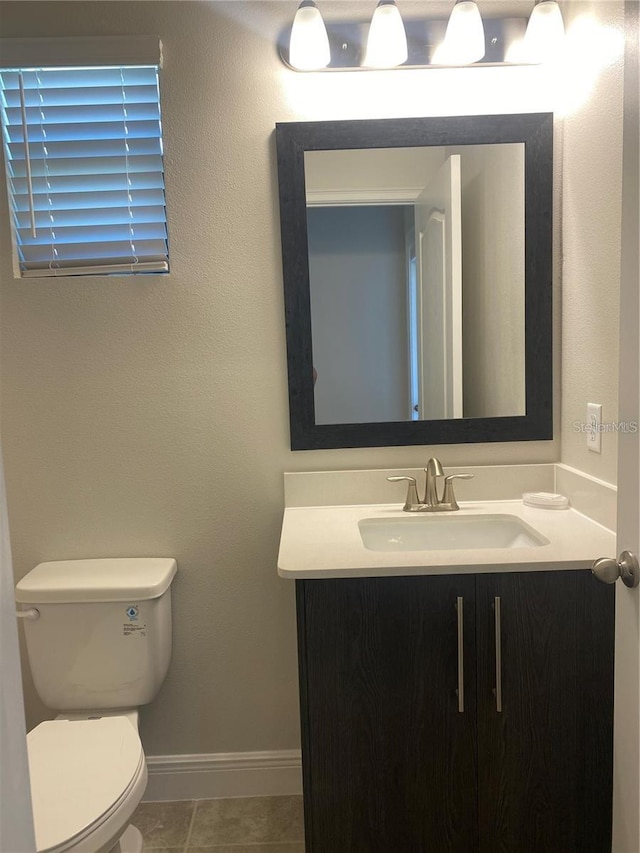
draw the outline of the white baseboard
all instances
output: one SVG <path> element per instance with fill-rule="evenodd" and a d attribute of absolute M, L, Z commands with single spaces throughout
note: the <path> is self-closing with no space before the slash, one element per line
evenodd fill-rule
<path fill-rule="evenodd" d="M 281 750 L 278 751 L 157 756 L 147 756 L 148 784 L 143 800 L 149 802 L 175 800 L 210 799 L 233 797 L 293 795 L 302 793 L 301 754 L 299 750 Z"/>

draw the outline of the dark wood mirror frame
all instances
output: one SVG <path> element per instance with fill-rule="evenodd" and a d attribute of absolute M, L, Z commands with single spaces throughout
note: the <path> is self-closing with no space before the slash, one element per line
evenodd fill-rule
<path fill-rule="evenodd" d="M 288 368 L 291 450 L 300 450 L 358 447 L 548 440 L 553 438 L 552 407 L 552 220 L 553 201 L 553 114 L 529 114 L 316 122 L 278 123 L 276 129 Z M 505 417 L 363 423 L 315 424 L 315 417 L 304 157 L 305 151 L 354 149 L 495 144 L 524 142 L 525 172 L 525 351 L 526 415 Z"/>

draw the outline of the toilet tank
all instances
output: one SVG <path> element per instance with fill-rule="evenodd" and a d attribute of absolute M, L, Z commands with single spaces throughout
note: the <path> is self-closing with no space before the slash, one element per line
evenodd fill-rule
<path fill-rule="evenodd" d="M 176 560 L 168 558 L 129 558 L 123 559 L 93 559 L 40 563 L 16 585 L 16 599 L 23 609 L 36 608 L 39 618 L 24 620 L 27 651 L 36 690 L 46 706 L 55 711 L 96 710 L 137 707 L 153 700 L 166 675 L 171 657 L 171 583 L 177 569 Z"/>

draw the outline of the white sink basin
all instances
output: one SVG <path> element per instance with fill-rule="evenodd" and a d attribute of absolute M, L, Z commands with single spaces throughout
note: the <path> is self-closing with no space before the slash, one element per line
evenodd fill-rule
<path fill-rule="evenodd" d="M 359 520 L 358 525 L 363 544 L 367 549 L 375 551 L 401 551 L 518 548 L 535 547 L 549 544 L 549 540 L 515 515 L 494 514 L 467 516 L 459 515 L 420 514 L 397 519 L 379 518 L 366 518 Z"/>

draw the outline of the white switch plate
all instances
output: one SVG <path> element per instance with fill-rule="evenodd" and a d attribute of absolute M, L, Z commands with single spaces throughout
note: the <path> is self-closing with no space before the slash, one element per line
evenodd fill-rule
<path fill-rule="evenodd" d="M 588 403 L 587 408 L 587 422 L 588 426 L 587 435 L 587 448 L 594 452 L 601 453 L 601 433 L 600 429 L 602 422 L 602 405 L 592 403 Z"/>

